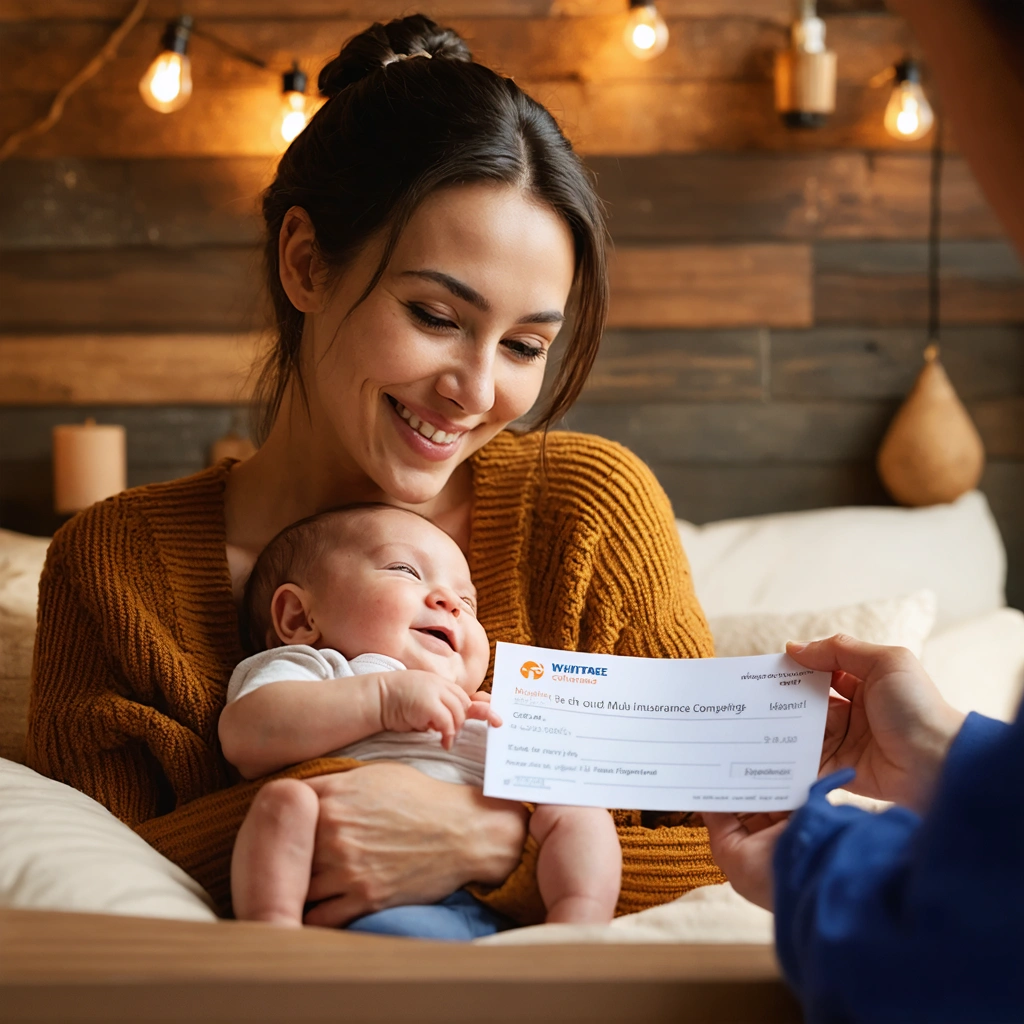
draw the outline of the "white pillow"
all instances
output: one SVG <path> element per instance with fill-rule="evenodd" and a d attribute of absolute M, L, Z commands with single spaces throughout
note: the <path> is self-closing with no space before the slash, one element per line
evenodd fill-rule
<path fill-rule="evenodd" d="M 938 628 L 1005 606 L 1006 557 L 1002 541 L 984 495 L 973 491 L 952 504 L 920 509 L 874 507 L 831 509 L 763 516 L 713 523 L 701 528 L 679 520 L 679 532 L 692 567 L 695 589 L 706 614 L 713 617 L 752 612 L 784 613 L 812 608 L 827 608 L 904 595 L 925 588 L 935 591 L 938 601 Z"/>
<path fill-rule="evenodd" d="M 924 666 L 948 702 L 963 712 L 974 711 L 1005 721 L 1011 721 L 1015 718 L 1024 688 L 1024 612 L 1010 608 L 1002 608 L 935 634 L 926 643 L 922 659 Z"/>
<path fill-rule="evenodd" d="M 610 925 L 545 924 L 502 932 L 475 941 L 480 944 L 511 945 L 577 943 L 727 943 L 769 945 L 773 942 L 773 914 L 740 897 L 729 883 L 700 887 L 669 903 L 615 919 Z"/>
<path fill-rule="evenodd" d="M 870 643 L 906 647 L 920 657 L 926 640 L 933 628 L 936 616 L 936 596 L 929 590 L 922 590 L 906 597 L 866 602 L 848 607 L 787 614 L 752 614 L 711 617 L 709 622 L 717 657 L 731 657 L 784 652 L 786 640 L 817 640 L 839 633 L 845 633 Z"/>
<path fill-rule="evenodd" d="M 96 801 L 72 788 L 44 777 L 23 766 L 0 758 L 0 907 L 42 909 L 209 921 L 217 921 L 210 899 L 202 888 L 180 868 L 162 856 Z"/>
<path fill-rule="evenodd" d="M 50 539 L 32 537 L 0 529 L 0 758 L 22 759 L 27 721 L 29 682 L 36 625 L 36 609 L 39 578 Z"/>
<path fill-rule="evenodd" d="M 38 584 L 50 538 L 38 538 L 0 529 L 0 609 L 13 615 L 24 616 L 35 620 Z"/>

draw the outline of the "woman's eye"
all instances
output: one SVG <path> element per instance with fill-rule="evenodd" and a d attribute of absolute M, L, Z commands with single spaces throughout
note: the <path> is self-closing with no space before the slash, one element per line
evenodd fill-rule
<path fill-rule="evenodd" d="M 505 345 L 513 354 L 518 359 L 525 361 L 530 361 L 542 358 L 546 356 L 546 349 L 541 346 L 532 344 L 514 339 L 505 340 Z"/>
<path fill-rule="evenodd" d="M 422 307 L 414 303 L 408 303 L 407 307 L 412 315 L 421 323 L 434 329 L 449 331 L 458 329 L 458 325 L 449 320 L 434 316 Z"/>

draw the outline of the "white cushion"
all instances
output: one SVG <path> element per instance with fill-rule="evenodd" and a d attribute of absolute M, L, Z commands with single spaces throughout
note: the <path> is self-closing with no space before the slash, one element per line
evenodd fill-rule
<path fill-rule="evenodd" d="M 34 537 L 0 529 L 0 609 L 12 615 L 27 616 L 34 621 L 39 581 L 50 539 Z"/>
<path fill-rule="evenodd" d="M 838 606 L 903 595 L 925 588 L 934 591 L 938 600 L 937 627 L 985 614 L 1005 605 L 1006 556 L 1003 544 L 984 495 L 972 491 L 952 504 L 920 509 L 873 507 L 832 509 L 754 517 L 714 523 L 701 527 L 679 520 L 680 535 L 690 561 L 696 592 L 708 616 L 757 612 L 780 613 Z"/>
<path fill-rule="evenodd" d="M 974 711 L 1006 721 L 1014 720 L 1024 689 L 1024 612 L 1011 608 L 1003 608 L 936 633 L 926 643 L 922 660 L 925 667 L 949 703 L 965 712 Z"/>
<path fill-rule="evenodd" d="M 27 719 L 29 681 L 36 624 L 36 608 L 39 577 L 44 563 L 49 539 L 32 537 L 0 529 L 0 758 L 22 760 Z"/>
<path fill-rule="evenodd" d="M 525 944 L 592 943 L 708 943 L 771 944 L 773 940 L 773 915 L 736 894 L 729 883 L 698 888 L 669 903 L 616 919 L 609 925 L 546 924 L 506 931 L 476 941 L 482 944 L 508 945 Z"/>
<path fill-rule="evenodd" d="M 709 623 L 718 657 L 731 657 L 784 652 L 786 640 L 817 640 L 839 633 L 845 633 L 870 643 L 906 647 L 920 657 L 936 619 L 936 598 L 931 590 L 922 590 L 906 597 L 878 600 L 836 609 L 788 614 L 756 614 L 710 617 Z"/>
<path fill-rule="evenodd" d="M 72 788 L 44 777 L 23 766 L 0 758 L 0 907 L 59 910 L 209 921 L 218 920 L 205 891 L 180 868 L 162 856 L 94 800 Z"/>

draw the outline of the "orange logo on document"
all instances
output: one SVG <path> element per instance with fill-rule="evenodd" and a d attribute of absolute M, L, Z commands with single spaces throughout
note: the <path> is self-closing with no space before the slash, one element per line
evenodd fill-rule
<path fill-rule="evenodd" d="M 520 671 L 523 678 L 536 680 L 541 678 L 544 673 L 544 665 L 533 661 L 527 661 L 522 665 Z"/>

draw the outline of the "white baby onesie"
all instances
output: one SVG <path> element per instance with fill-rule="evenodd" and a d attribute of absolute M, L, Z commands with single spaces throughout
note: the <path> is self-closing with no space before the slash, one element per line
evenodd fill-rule
<path fill-rule="evenodd" d="M 353 758 L 365 761 L 388 760 L 407 764 L 440 781 L 482 786 L 487 727 L 483 721 L 468 720 L 458 734 L 451 751 L 445 751 L 441 745 L 441 734 L 434 730 L 423 732 L 379 732 L 340 749 L 321 755 Z M 371 653 L 360 655 L 350 661 L 333 649 L 317 649 L 304 645 L 290 645 L 264 651 L 241 661 L 232 674 L 227 691 L 227 704 L 265 685 L 290 680 L 320 681 L 346 678 L 378 671 L 405 670 L 403 664 L 387 656 Z"/>

